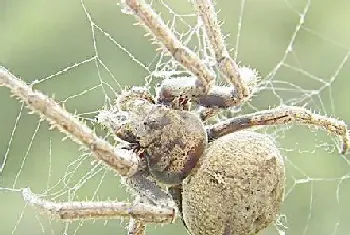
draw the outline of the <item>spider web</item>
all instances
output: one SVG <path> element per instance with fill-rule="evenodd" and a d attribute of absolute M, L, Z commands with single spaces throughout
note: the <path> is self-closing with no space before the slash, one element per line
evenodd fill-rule
<path fill-rule="evenodd" d="M 132 26 L 134 18 L 122 12 L 116 1 L 44 1 L 34 0 L 30 4 L 14 1 L 0 1 L 0 59 L 0 63 L 44 93 L 49 94 L 102 135 L 106 134 L 94 121 L 98 111 L 111 104 L 117 93 L 126 86 L 139 85 L 153 85 L 165 78 L 183 73 L 163 52 L 154 52 L 158 45 L 152 45 L 141 27 Z M 350 68 L 348 60 L 350 53 L 350 34 L 347 28 L 349 3 L 343 2 L 300 0 L 293 1 L 277 0 L 266 1 L 252 0 L 218 2 L 219 16 L 224 22 L 222 29 L 227 34 L 226 41 L 235 59 L 258 70 L 261 76 L 259 90 L 252 101 L 242 108 L 241 113 L 245 113 L 265 109 L 279 105 L 295 105 L 304 106 L 327 116 L 338 117 L 350 124 L 350 114 L 347 110 L 347 87 L 350 83 L 346 75 Z M 79 150 L 78 146 L 56 131 L 49 131 L 48 124 L 34 115 L 29 115 L 25 107 L 10 97 L 8 90 L 0 87 L 0 134 L 0 234 L 63 234 L 125 234 L 126 223 L 117 220 L 76 222 L 68 223 L 52 220 L 35 209 L 26 206 L 18 190 L 27 187 L 49 199 L 57 201 L 87 200 L 92 201 L 111 200 L 126 201 L 132 199 L 112 171 L 92 160 L 89 154 Z M 348 222 L 350 205 L 349 158 L 337 153 L 338 140 L 322 132 L 298 126 L 284 126 L 262 129 L 277 138 L 281 150 L 286 157 L 287 178 L 286 195 L 278 221 L 260 234 L 332 234 L 337 235 L 348 234 L 350 227 Z M 207 45 L 203 40 L 200 26 L 190 4 L 184 1 L 153 1 L 153 6 L 182 40 L 206 61 Z M 181 223 L 163 226 L 148 226 L 149 234 L 187 234 Z"/>

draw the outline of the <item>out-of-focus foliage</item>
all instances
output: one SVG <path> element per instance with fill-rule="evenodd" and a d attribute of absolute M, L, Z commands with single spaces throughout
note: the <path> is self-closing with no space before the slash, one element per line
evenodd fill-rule
<path fill-rule="evenodd" d="M 0 64 L 28 82 L 48 77 L 68 67 L 97 55 L 122 86 L 142 85 L 149 72 L 140 66 L 98 29 L 94 29 L 94 41 L 92 27 L 80 0 L 45 1 L 41 0 L 0 0 Z M 345 235 L 349 232 L 350 186 L 348 180 L 333 180 L 347 175 L 350 167 L 336 152 L 330 153 L 324 143 L 333 144 L 332 139 L 321 132 L 311 133 L 306 127 L 296 128 L 279 134 L 280 147 L 287 157 L 288 193 L 281 212 L 287 216 L 287 221 L 283 220 L 288 234 L 306 234 L 315 235 L 330 234 Z M 348 77 L 350 66 L 348 61 L 342 62 L 350 47 L 350 33 L 348 25 L 350 18 L 348 1 L 314 1 L 309 6 L 303 27 L 298 33 L 284 64 L 295 66 L 299 71 L 283 66 L 278 71 L 273 80 L 282 83 L 273 83 L 273 87 L 285 83 L 291 91 L 275 91 L 286 101 L 301 95 L 298 87 L 315 90 L 315 95 L 307 101 L 307 106 L 328 115 L 338 117 L 350 123 L 350 113 L 348 107 L 350 81 Z M 64 177 L 68 167 L 80 154 L 78 146 L 68 141 L 61 142 L 63 135 L 48 130 L 47 124 L 42 122 L 32 142 L 33 133 L 38 126 L 38 118 L 24 110 L 11 142 L 10 138 L 21 106 L 18 101 L 10 97 L 10 92 L 5 88 L 0 87 L 0 164 L 10 144 L 7 161 L 4 170 L 0 176 L 0 187 L 11 187 L 18 172 L 22 168 L 15 188 L 30 186 L 34 192 L 43 192 Z M 278 0 L 248 0 L 244 5 L 238 52 L 238 60 L 257 69 L 263 78 L 282 60 L 307 1 L 303 0 L 292 1 Z M 76 97 L 71 97 L 100 84 L 100 80 L 96 64 L 92 61 L 78 66 L 38 84 L 36 88 L 60 101 L 71 98 L 64 103 L 68 110 L 80 114 L 100 110 L 106 101 L 103 90 L 99 87 Z M 93 21 L 146 66 L 152 62 L 157 46 L 151 44 L 142 27 L 133 25 L 134 17 L 122 13 L 116 1 L 85 0 L 84 4 Z M 0 234 L 63 234 L 67 224 L 51 220 L 31 208 L 26 208 L 19 194 L 0 189 Z M 217 3 L 220 18 L 224 21 L 223 31 L 231 35 L 226 39 L 230 48 L 235 48 L 242 1 L 225 0 Z M 80 223 L 69 225 L 68 234 L 126 234 L 120 221 L 110 221 L 105 225 L 101 222 L 91 222 L 86 222 L 75 232 Z M 112 172 L 107 172 L 101 187 L 98 191 L 96 200 L 111 199 L 125 200 L 127 195 Z M 252 103 L 255 107 L 264 108 L 277 105 L 281 102 L 270 88 Z M 103 174 L 93 177 L 79 190 L 76 199 L 91 199 Z M 174 225 L 158 226 L 149 226 L 150 234 L 186 234 L 181 222 Z M 174 14 L 157 1 L 153 1 L 157 9 L 170 23 L 174 18 L 178 31 L 189 29 Z M 170 9 L 181 15 L 194 13 L 188 1 L 174 1 L 168 1 Z M 73 176 L 76 183 L 94 167 L 86 159 Z M 104 81 L 117 89 L 117 85 L 100 63 L 100 76 Z M 278 234 L 272 225 L 264 234 Z M 104 86 L 108 95 L 114 96 L 109 88 Z M 195 18 L 183 17 L 190 22 L 195 22 Z M 339 74 L 333 73 L 342 65 Z M 304 179 L 304 183 L 294 180 L 299 178 Z"/>

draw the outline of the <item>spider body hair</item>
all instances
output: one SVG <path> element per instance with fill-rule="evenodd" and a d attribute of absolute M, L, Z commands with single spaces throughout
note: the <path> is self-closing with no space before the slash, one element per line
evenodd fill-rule
<path fill-rule="evenodd" d="M 154 103 L 154 100 L 145 88 L 138 87 L 134 87 L 128 91 L 123 92 L 118 98 L 116 102 L 116 109 L 108 114 L 109 118 L 105 119 L 104 124 L 110 127 L 115 134 L 123 140 L 129 142 L 131 147 L 138 153 L 140 157 L 145 158 L 146 167 L 140 164 L 144 171 L 152 175 L 155 179 L 161 183 L 171 185 L 181 184 L 183 179 L 185 179 L 195 166 L 198 160 L 203 154 L 208 142 L 205 128 L 199 117 L 193 113 L 185 110 L 174 110 L 169 107 L 159 104 Z M 124 115 L 124 119 L 119 117 Z"/>

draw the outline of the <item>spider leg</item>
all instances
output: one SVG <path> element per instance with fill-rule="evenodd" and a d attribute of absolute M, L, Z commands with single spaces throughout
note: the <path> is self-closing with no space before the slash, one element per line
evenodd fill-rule
<path fill-rule="evenodd" d="M 177 97 L 185 95 L 189 98 L 195 98 L 200 105 L 207 106 L 227 107 L 240 105 L 245 101 L 250 98 L 250 86 L 246 85 L 252 83 L 251 77 L 241 72 L 237 65 L 229 56 L 224 44 L 220 29 L 216 18 L 215 11 L 209 2 L 207 3 L 198 1 L 197 5 L 199 9 L 205 8 L 204 12 L 208 9 L 207 15 L 199 11 L 202 15 L 203 20 L 206 26 L 208 37 L 212 34 L 216 37 L 221 37 L 210 41 L 214 49 L 219 68 L 228 80 L 234 87 L 214 86 L 215 82 L 215 75 L 200 59 L 198 55 L 184 45 L 175 35 L 151 7 L 142 0 L 122 0 L 128 12 L 130 10 L 140 23 L 144 25 L 161 44 L 165 48 L 169 51 L 173 58 L 195 76 L 169 79 L 164 80 L 158 92 L 158 102 L 163 103 L 167 103 L 171 102 Z M 213 22 L 204 19 L 204 17 L 214 17 Z M 213 27 L 207 27 L 208 24 Z M 254 76 L 254 82 L 256 77 Z"/>
<path fill-rule="evenodd" d="M 129 220 L 128 229 L 128 235 L 144 235 L 145 233 L 146 227 L 145 223 L 142 222 L 138 220 L 132 218 Z"/>
<path fill-rule="evenodd" d="M 342 142 L 342 146 L 340 148 L 340 153 L 344 154 L 350 149 L 350 135 L 346 124 L 342 121 L 313 113 L 305 108 L 294 106 L 284 106 L 268 110 L 261 111 L 250 114 L 244 115 L 226 120 L 213 125 L 210 125 L 206 127 L 209 140 L 213 140 L 230 133 L 244 129 L 251 128 L 255 126 L 278 125 L 292 124 L 293 123 L 313 126 L 328 131 L 330 134 L 339 136 Z"/>
<path fill-rule="evenodd" d="M 127 235 L 144 235 L 146 230 L 146 224 L 143 222 L 139 220 L 132 218 L 129 219 L 128 230 Z M 142 200 L 139 195 L 134 201 L 135 202 L 142 202 Z"/>
<path fill-rule="evenodd" d="M 163 21 L 159 15 L 143 0 L 123 0 L 122 2 L 126 8 L 126 11 L 132 12 L 139 22 L 145 26 L 162 45 L 165 49 L 166 48 L 173 58 L 189 71 L 196 77 L 194 80 L 196 85 L 191 90 L 196 94 L 206 94 L 211 87 L 214 83 L 215 77 L 214 73 L 203 64 L 198 55 L 185 46 L 175 35 L 171 30 Z"/>
<path fill-rule="evenodd" d="M 172 198 L 175 203 L 175 204 L 179 211 L 181 218 L 183 217 L 182 202 L 182 195 L 183 189 L 182 185 L 173 185 L 168 187 L 168 192 L 172 197 Z M 182 220 L 185 226 L 186 226 L 183 220 Z"/>
<path fill-rule="evenodd" d="M 178 78 L 164 79 L 160 86 L 157 90 L 157 101 L 165 104 L 170 103 L 177 97 L 186 96 L 185 98 L 189 99 L 204 107 L 219 107 L 223 108 L 226 107 L 237 106 L 241 104 L 236 98 L 237 96 L 237 87 L 221 86 L 211 86 L 208 92 L 204 93 L 197 89 L 198 85 L 198 79 L 194 77 L 176 77 Z M 257 76 L 255 71 L 243 67 L 239 70 L 243 71 L 242 74 L 249 83 L 253 84 Z"/>
<path fill-rule="evenodd" d="M 37 195 L 34 194 L 27 188 L 22 191 L 23 198 L 26 202 L 43 210 L 52 216 L 59 219 L 71 221 L 74 220 L 103 219 L 108 219 L 128 217 L 147 223 L 171 223 L 174 218 L 174 209 L 167 207 L 159 207 L 144 203 L 130 203 L 109 201 L 97 202 L 52 202 L 41 198 Z"/>
<path fill-rule="evenodd" d="M 178 209 L 180 214 L 181 220 L 186 229 L 187 229 L 188 233 L 190 233 L 186 224 L 183 218 L 183 209 L 182 205 L 183 197 L 183 186 L 182 184 L 180 185 L 176 185 L 168 187 L 168 192 L 171 194 L 172 198 L 176 205 Z"/>
<path fill-rule="evenodd" d="M 159 185 L 157 185 L 155 181 L 150 179 L 146 174 L 142 172 L 139 172 L 130 177 L 125 177 L 125 182 L 140 196 L 141 200 L 150 204 L 167 207 L 167 206 L 171 207 L 172 203 L 171 196 L 164 191 Z"/>
<path fill-rule="evenodd" d="M 217 107 L 215 107 L 209 108 L 200 106 L 196 111 L 197 114 L 202 121 L 205 122 L 210 118 L 218 114 L 219 110 Z"/>
<path fill-rule="evenodd" d="M 138 167 L 138 158 L 134 152 L 123 149 L 117 149 L 108 142 L 99 137 L 84 123 L 79 121 L 79 119 L 68 112 L 51 98 L 34 89 L 18 78 L 13 75 L 6 69 L 0 66 L 0 86 L 5 86 L 9 88 L 13 94 L 28 106 L 31 110 L 50 123 L 52 128 L 56 128 L 63 133 L 65 133 L 69 138 L 90 150 L 96 158 L 115 170 L 122 176 L 129 176 L 135 173 Z"/>
<path fill-rule="evenodd" d="M 248 85 L 249 81 L 246 80 L 240 71 L 238 64 L 231 58 L 226 48 L 225 42 L 220 27 L 215 10 L 214 6 L 211 0 L 195 0 L 194 4 L 203 22 L 205 28 L 205 32 L 210 43 L 216 59 L 218 68 L 222 74 L 226 79 L 228 83 L 232 84 L 235 88 L 235 95 L 232 102 L 236 105 L 240 105 L 248 100 L 251 96 L 252 91 L 250 90 L 253 88 Z"/>
<path fill-rule="evenodd" d="M 139 167 L 139 171 L 131 177 L 125 177 L 125 183 L 133 190 L 138 194 L 134 202 L 139 203 L 145 203 L 156 206 L 167 207 L 173 207 L 173 202 L 171 199 L 171 195 L 167 194 L 160 186 L 156 184 L 156 181 L 151 179 L 147 170 L 142 168 L 144 162 L 140 161 Z M 146 223 L 140 220 L 134 218 L 130 218 L 128 226 L 128 235 L 144 235 L 146 230 Z"/>

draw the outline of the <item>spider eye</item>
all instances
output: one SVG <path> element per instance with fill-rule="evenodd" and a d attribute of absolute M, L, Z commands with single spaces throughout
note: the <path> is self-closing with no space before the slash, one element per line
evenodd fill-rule
<path fill-rule="evenodd" d="M 114 115 L 114 117 L 118 122 L 123 123 L 127 121 L 128 120 L 129 114 L 126 112 L 121 111 L 119 112 Z"/>

